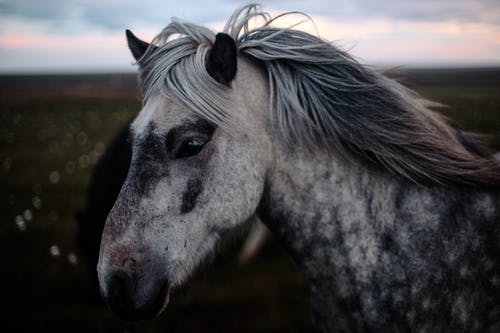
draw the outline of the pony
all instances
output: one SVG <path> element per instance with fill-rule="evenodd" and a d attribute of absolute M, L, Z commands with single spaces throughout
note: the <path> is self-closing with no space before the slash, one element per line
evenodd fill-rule
<path fill-rule="evenodd" d="M 275 28 L 275 19 L 253 4 L 238 9 L 228 20 L 222 32 L 217 34 L 204 27 L 174 19 L 149 44 L 126 32 L 130 50 L 137 61 L 143 98 L 142 110 L 131 125 L 132 159 L 127 178 L 107 219 L 102 236 L 98 269 L 101 293 L 111 309 L 127 321 L 153 318 L 166 308 L 171 291 L 183 284 L 215 251 L 218 243 L 255 213 L 287 249 L 310 285 L 313 325 L 318 332 L 452 331 L 457 332 L 500 331 L 500 165 L 477 139 L 452 127 L 430 108 L 433 104 L 374 70 L 359 63 L 346 52 L 316 36 L 292 28 Z M 250 27 L 258 19 L 265 22 L 258 27 Z"/>

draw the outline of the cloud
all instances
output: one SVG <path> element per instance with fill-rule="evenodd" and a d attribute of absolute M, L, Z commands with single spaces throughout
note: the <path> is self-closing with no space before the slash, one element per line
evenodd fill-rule
<path fill-rule="evenodd" d="M 89 27 L 114 30 L 124 28 L 133 25 L 142 26 L 164 26 L 172 16 L 179 16 L 188 20 L 201 23 L 215 20 L 229 16 L 235 7 L 234 2 L 226 1 L 214 1 L 213 5 L 207 6 L 206 0 L 192 0 L 180 2 L 179 1 L 157 0 L 142 1 L 138 0 L 108 0 L 104 1 L 98 0 L 76 1 L 50 0 L 39 1 L 25 0 L 16 0 L 2 5 L 1 17 L 8 18 L 25 19 L 42 21 L 55 29 L 71 32 L 75 28 L 74 23 L 78 22 Z"/>
<path fill-rule="evenodd" d="M 363 62 L 368 63 L 401 65 L 426 64 L 454 65 L 461 64 L 500 64 L 500 26 L 487 23 L 473 22 L 461 22 L 453 20 L 443 21 L 427 21 L 393 20 L 385 18 L 366 19 L 362 21 L 336 21 L 327 16 L 311 16 L 314 23 L 306 22 L 296 28 L 314 34 L 319 34 L 322 38 L 333 42 L 337 45 L 354 55 Z M 279 26 L 288 27 L 301 20 L 301 16 L 293 15 L 280 20 Z"/>
<path fill-rule="evenodd" d="M 51 0 L 38 1 L 24 0 L 13 0 L 0 4 L 0 71 L 40 68 L 57 68 L 65 66 L 84 67 L 89 65 L 113 67 L 132 70 L 132 59 L 127 49 L 123 32 L 125 28 L 132 28 L 143 40 L 150 40 L 175 16 L 196 23 L 206 25 L 218 31 L 235 8 L 247 1 L 234 1 L 224 0 L 212 1 L 208 7 L 205 0 L 187 0 L 183 1 L 155 0 L 150 1 L 88 0 L 73 1 Z M 495 0 L 470 1 L 464 0 L 447 1 L 423 0 L 418 1 L 400 0 L 375 1 L 371 0 L 302 1 L 294 0 L 273 0 L 264 2 L 264 9 L 274 14 L 295 10 L 306 12 L 313 17 L 320 36 L 351 50 L 353 54 L 366 63 L 417 64 L 444 63 L 477 63 L 500 64 L 500 7 Z M 281 26 L 289 26 L 301 19 L 296 16 L 281 19 Z M 300 28 L 312 33 L 317 33 L 313 24 L 305 24 Z"/>
<path fill-rule="evenodd" d="M 12 0 L 1 5 L 2 17 L 18 17 L 45 21 L 50 23 L 56 28 L 72 29 L 72 23 L 80 21 L 91 26 L 110 29 L 121 29 L 127 26 L 136 25 L 142 27 L 164 25 L 173 16 L 178 16 L 190 21 L 202 23 L 225 20 L 237 6 L 246 3 L 246 1 L 212 0 L 208 6 L 206 0 L 191 0 L 187 1 L 167 0 L 151 0 L 147 1 L 133 0 L 85 0 L 81 1 L 49 0 L 40 1 L 26 0 Z M 313 15 L 321 15 L 330 17 L 333 21 L 352 21 L 382 19 L 437 22 L 450 20 L 469 23 L 474 22 L 483 22 L 500 25 L 500 6 L 497 0 L 451 0 L 447 1 L 433 0 L 386 0 L 382 1 L 370 0 L 337 0 L 333 2 L 326 0 L 271 0 L 263 2 L 265 10 L 286 11 L 298 10 Z"/>
<path fill-rule="evenodd" d="M 76 36 L 58 35 L 51 35 L 31 33 L 6 34 L 0 35 L 0 72 L 28 72 L 101 71 L 131 71 L 135 70 L 132 57 L 126 46 L 125 36 L 122 32 L 108 33 L 92 33 Z"/>
<path fill-rule="evenodd" d="M 500 24 L 500 7 L 497 0 L 417 0 L 385 0 L 381 1 L 371 0 L 339 0 L 333 1 L 312 0 L 308 1 L 288 0 L 275 0 L 266 2 L 269 6 L 281 10 L 298 10 L 314 15 L 322 15 L 330 17 L 335 20 L 346 21 L 354 20 L 379 19 L 404 20 L 411 21 L 433 21 L 431 22 L 452 20 L 462 22 L 485 22 L 493 24 Z"/>

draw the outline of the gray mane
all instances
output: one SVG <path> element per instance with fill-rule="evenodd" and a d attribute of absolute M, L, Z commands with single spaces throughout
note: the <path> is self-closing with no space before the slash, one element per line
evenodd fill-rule
<path fill-rule="evenodd" d="M 318 37 L 291 28 L 283 29 L 270 26 L 275 20 L 254 5 L 248 5 L 236 11 L 229 19 L 224 29 L 236 42 L 239 54 L 253 59 L 262 66 L 269 79 L 270 120 L 290 145 L 303 145 L 312 151 L 321 149 L 372 165 L 416 183 L 427 185 L 437 184 L 500 187 L 500 166 L 483 147 L 470 137 L 452 128 L 437 114 L 429 109 L 431 104 L 396 82 L 360 64 L 350 55 Z M 206 58 L 215 39 L 215 33 L 206 28 L 174 19 L 153 41 L 152 45 L 141 60 L 144 101 L 157 92 L 172 95 L 199 115 L 225 128 L 232 129 L 240 125 L 236 115 L 230 113 L 232 109 L 227 94 L 228 88 L 210 77 L 205 68 Z M 250 29 L 248 24 L 256 17 L 264 18 L 265 22 L 262 26 Z"/>

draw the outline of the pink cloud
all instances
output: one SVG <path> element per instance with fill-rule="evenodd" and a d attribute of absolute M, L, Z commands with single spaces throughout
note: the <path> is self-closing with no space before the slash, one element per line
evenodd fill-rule
<path fill-rule="evenodd" d="M 500 26 L 484 23 L 464 23 L 455 21 L 435 22 L 426 22 L 387 20 L 369 20 L 361 22 L 334 22 L 323 17 L 315 18 L 320 34 L 325 39 L 337 41 L 342 45 L 352 46 L 352 53 L 368 62 L 418 63 L 423 62 L 427 63 L 448 61 L 469 63 L 486 62 L 500 64 Z"/>
<path fill-rule="evenodd" d="M 489 23 L 467 23 L 455 21 L 427 22 L 381 19 L 374 19 L 359 21 L 338 21 L 322 16 L 314 16 L 314 24 L 308 22 L 296 27 L 336 42 L 366 63 L 380 63 L 396 65 L 406 65 L 428 63 L 489 63 L 500 64 L 500 27 Z M 128 51 L 124 31 L 98 30 L 86 31 L 82 34 L 63 34 L 49 33 L 37 27 L 8 25 L 0 35 L 0 70 L 7 70 L 11 68 L 37 68 L 65 66 L 116 66 L 132 70 L 131 64 L 133 60 Z M 150 41 L 162 27 L 151 27 L 134 32 L 143 40 Z M 290 26 L 304 18 L 295 16 L 282 18 L 279 26 Z M 208 25 L 216 31 L 221 31 L 223 22 L 213 22 Z"/>
<path fill-rule="evenodd" d="M 60 50 L 75 48 L 93 47 L 100 44 L 104 44 L 108 47 L 114 47 L 118 45 L 122 45 L 125 39 L 123 33 L 99 34 L 79 35 L 75 36 L 71 35 L 52 35 L 44 34 L 22 33 L 6 33 L 0 35 L 0 47 L 15 49 L 28 49 L 33 48 L 62 49 Z"/>

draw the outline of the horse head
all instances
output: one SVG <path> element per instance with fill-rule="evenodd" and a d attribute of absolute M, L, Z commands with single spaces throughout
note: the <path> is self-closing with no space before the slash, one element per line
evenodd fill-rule
<path fill-rule="evenodd" d="M 226 102 L 231 104 L 233 114 L 244 130 L 231 130 L 218 125 L 208 117 L 202 117 L 194 112 L 181 100 L 169 91 L 154 90 L 145 97 L 142 110 L 131 125 L 132 160 L 128 175 L 115 204 L 107 219 L 102 238 L 98 269 L 101 292 L 111 309 L 123 318 L 129 320 L 150 318 L 161 312 L 168 302 L 170 290 L 181 285 L 202 262 L 212 254 L 218 241 L 224 234 L 242 224 L 254 214 L 262 194 L 270 152 L 270 141 L 258 112 L 267 108 L 264 77 L 250 63 L 237 57 L 233 39 L 226 34 L 218 34 L 204 60 L 206 81 L 198 83 L 219 89 Z M 162 49 L 143 42 L 127 31 L 129 47 L 138 62 L 142 76 L 148 80 L 162 65 Z M 178 71 L 176 80 L 188 80 L 192 73 Z"/>

